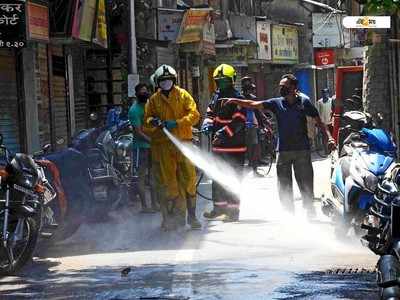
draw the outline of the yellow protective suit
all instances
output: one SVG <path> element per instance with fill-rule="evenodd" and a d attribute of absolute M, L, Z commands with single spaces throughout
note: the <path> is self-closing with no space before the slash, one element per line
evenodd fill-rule
<path fill-rule="evenodd" d="M 145 122 L 144 130 L 151 138 L 151 144 L 153 164 L 153 174 L 157 173 L 155 181 L 159 181 L 161 188 L 161 196 L 160 203 L 163 215 L 165 217 L 165 202 L 171 200 L 175 202 L 175 207 L 182 215 L 186 215 L 187 200 L 195 201 L 196 195 L 196 173 L 193 165 L 175 146 L 164 133 L 161 129 L 152 127 L 150 123 L 152 118 L 158 118 L 163 121 L 170 120 L 177 120 L 177 128 L 171 130 L 171 133 L 181 141 L 191 142 L 192 138 L 192 126 L 198 123 L 200 115 L 197 109 L 196 104 L 192 97 L 187 91 L 176 86 L 174 86 L 167 98 L 160 90 L 152 96 L 146 105 L 144 118 Z"/>

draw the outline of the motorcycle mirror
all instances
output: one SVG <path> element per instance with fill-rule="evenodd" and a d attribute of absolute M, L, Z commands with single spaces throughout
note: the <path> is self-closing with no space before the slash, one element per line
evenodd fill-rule
<path fill-rule="evenodd" d="M 51 144 L 45 144 L 42 148 L 43 152 L 46 153 L 51 149 Z"/>
<path fill-rule="evenodd" d="M 376 118 L 376 122 L 378 126 L 381 126 L 383 123 L 384 118 L 382 113 L 378 112 L 380 113 L 377 113 Z"/>
<path fill-rule="evenodd" d="M 89 115 L 89 119 L 92 121 L 94 121 L 98 120 L 98 116 L 97 113 L 92 113 Z"/>
<path fill-rule="evenodd" d="M 57 145 L 63 145 L 65 143 L 65 139 L 63 138 L 59 138 L 56 142 Z"/>

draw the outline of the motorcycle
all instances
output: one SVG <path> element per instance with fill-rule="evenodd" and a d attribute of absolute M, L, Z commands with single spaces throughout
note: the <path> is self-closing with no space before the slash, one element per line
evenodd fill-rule
<path fill-rule="evenodd" d="M 369 214 L 362 226 L 366 233 L 361 240 L 364 246 L 367 246 L 371 251 L 380 256 L 377 266 L 377 282 L 380 289 L 380 299 L 387 300 L 396 300 L 400 299 L 400 227 L 400 164 L 393 165 L 384 178 L 378 185 L 377 191 L 374 196 L 374 201 L 369 210 Z"/>
<path fill-rule="evenodd" d="M 43 168 L 37 164 L 31 156 L 25 154 L 19 153 L 12 155 L 8 149 L 3 145 L 3 138 L 0 133 L 0 148 L 1 154 L 4 158 L 4 167 L 0 171 L 0 183 L 2 195 L 2 199 L 0 203 L 0 220 L 1 228 L 0 239 L 1 243 L 0 248 L 0 275 L 10 275 L 15 273 L 21 269 L 32 257 L 41 231 L 46 227 L 50 227 L 55 224 L 50 204 L 56 198 L 56 193 L 46 178 Z"/>
<path fill-rule="evenodd" d="M 116 152 L 116 143 L 112 135 L 120 132 L 118 127 L 108 129 L 100 128 L 92 128 L 87 130 L 83 130 L 72 140 L 72 147 L 82 153 L 86 157 L 88 164 L 88 170 L 94 196 L 97 203 L 106 211 L 116 209 L 128 196 L 128 182 L 125 175 L 130 174 L 130 160 L 125 157 L 128 152 L 123 147 L 127 144 L 120 141 L 120 149 Z M 115 159 L 118 152 L 123 159 Z"/>
<path fill-rule="evenodd" d="M 335 219 L 336 223 L 335 231 L 338 237 L 342 238 L 347 236 L 351 227 L 357 235 L 361 234 L 361 226 L 368 214 L 369 209 L 374 201 L 374 197 L 377 191 L 378 185 L 390 167 L 394 164 L 396 157 L 396 146 L 390 134 L 374 125 L 370 116 L 362 112 L 356 111 L 351 111 L 344 114 L 343 117 L 348 125 L 340 129 L 339 135 L 346 134 L 343 144 L 339 146 L 339 152 L 336 157 L 332 156 L 331 182 L 331 186 L 333 197 L 332 199 L 327 198 L 322 200 L 322 210 L 324 214 Z"/>

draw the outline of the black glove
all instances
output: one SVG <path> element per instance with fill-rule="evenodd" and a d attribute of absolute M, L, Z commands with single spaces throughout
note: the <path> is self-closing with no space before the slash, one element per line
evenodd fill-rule
<path fill-rule="evenodd" d="M 157 117 L 153 117 L 150 122 L 150 123 L 153 127 L 157 127 L 162 128 L 164 125 L 162 121 L 158 118 Z"/>
<path fill-rule="evenodd" d="M 214 136 L 213 142 L 212 143 L 214 146 L 218 146 L 222 144 L 223 141 L 227 138 L 227 134 L 225 130 L 222 128 L 216 132 Z"/>

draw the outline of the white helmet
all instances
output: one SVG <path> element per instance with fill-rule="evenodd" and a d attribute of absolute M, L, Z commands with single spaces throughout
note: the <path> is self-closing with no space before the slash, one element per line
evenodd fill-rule
<path fill-rule="evenodd" d="M 154 76 L 155 74 L 155 82 L 158 84 L 160 81 L 168 79 L 172 79 L 176 84 L 177 77 L 177 73 L 175 70 L 175 69 L 168 65 L 162 65 L 155 71 Z"/>

